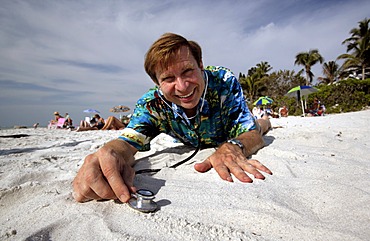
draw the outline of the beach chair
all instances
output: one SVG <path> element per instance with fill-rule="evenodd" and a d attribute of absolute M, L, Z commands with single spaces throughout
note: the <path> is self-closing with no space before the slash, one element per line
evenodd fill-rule
<path fill-rule="evenodd" d="M 63 128 L 64 126 L 65 120 L 67 119 L 63 118 L 59 118 L 57 123 L 52 123 L 50 122 L 48 126 L 48 129 L 52 129 Z"/>

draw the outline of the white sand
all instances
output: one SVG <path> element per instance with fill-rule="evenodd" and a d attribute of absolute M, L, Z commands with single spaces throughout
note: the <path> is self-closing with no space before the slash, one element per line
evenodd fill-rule
<path fill-rule="evenodd" d="M 188 163 L 175 169 L 166 168 L 154 176 L 138 175 L 135 180 L 138 187 L 150 189 L 156 193 L 156 200 L 160 206 L 160 210 L 151 214 L 140 213 L 123 204 L 112 201 L 76 203 L 71 196 L 71 183 L 85 156 L 95 151 L 106 142 L 118 135 L 120 131 L 100 131 L 80 132 L 42 129 L 1 130 L 0 135 L 27 134 L 31 136 L 20 138 L 0 138 L 0 240 L 7 240 L 370 240 L 370 132 L 369 128 L 370 110 L 359 112 L 308 118 L 292 117 L 272 120 L 274 126 L 283 126 L 270 132 L 265 138 L 267 146 L 253 156 L 271 169 L 275 173 L 264 180 L 256 180 L 251 184 L 244 184 L 237 181 L 230 183 L 221 180 L 213 170 L 203 174 L 195 171 L 192 165 L 210 154 L 214 149 L 203 150 Z M 191 154 L 192 150 L 172 142 L 171 138 L 162 135 L 153 142 L 153 151 L 137 154 L 141 161 L 136 168 L 148 168 L 148 159 L 157 168 L 179 161 Z"/>

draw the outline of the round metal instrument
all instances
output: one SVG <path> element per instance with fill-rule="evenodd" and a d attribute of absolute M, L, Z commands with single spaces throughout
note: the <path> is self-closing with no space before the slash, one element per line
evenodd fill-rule
<path fill-rule="evenodd" d="M 132 194 L 132 198 L 130 199 L 128 203 L 130 207 L 138 211 L 147 213 L 156 211 L 158 207 L 157 203 L 152 200 L 155 198 L 154 193 L 149 190 L 144 189 L 140 189 L 136 191 L 138 192 Z"/>

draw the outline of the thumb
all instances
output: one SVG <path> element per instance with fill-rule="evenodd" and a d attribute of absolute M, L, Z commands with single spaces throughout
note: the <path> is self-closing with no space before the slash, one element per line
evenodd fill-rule
<path fill-rule="evenodd" d="M 212 168 L 212 164 L 210 162 L 208 157 L 207 159 L 200 163 L 198 163 L 194 165 L 194 169 L 199 172 L 206 172 Z"/>
<path fill-rule="evenodd" d="M 132 167 L 128 167 L 127 169 L 126 167 L 123 177 L 124 177 L 124 181 L 126 185 L 132 194 L 136 192 L 136 189 L 133 183 L 134 183 L 135 171 Z"/>

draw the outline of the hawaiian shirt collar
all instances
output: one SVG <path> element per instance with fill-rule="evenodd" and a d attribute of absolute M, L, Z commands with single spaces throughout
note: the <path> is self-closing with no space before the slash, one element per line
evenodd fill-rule
<path fill-rule="evenodd" d="M 199 113 L 204 116 L 208 116 L 210 111 L 208 102 L 205 98 L 203 103 L 203 98 L 201 98 L 197 106 L 198 110 L 198 114 Z M 176 119 L 179 118 L 183 119 L 183 118 L 187 119 L 188 118 L 185 113 L 183 108 L 173 103 L 171 103 L 174 116 Z"/>

